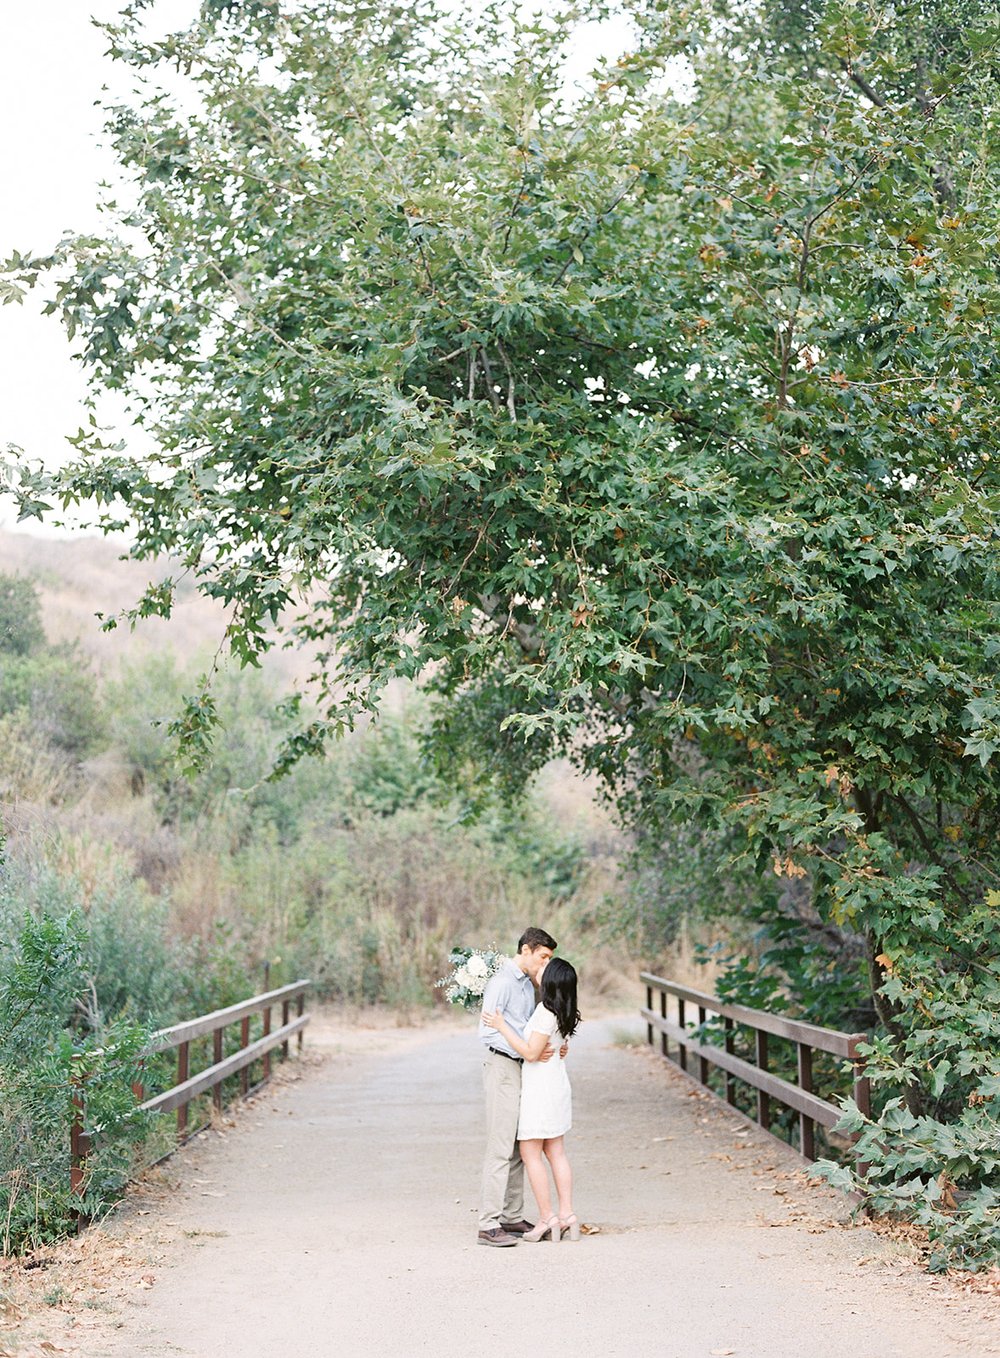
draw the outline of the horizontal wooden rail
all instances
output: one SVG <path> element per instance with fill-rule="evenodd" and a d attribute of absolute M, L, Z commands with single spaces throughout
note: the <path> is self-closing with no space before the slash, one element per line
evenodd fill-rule
<path fill-rule="evenodd" d="M 854 1060 L 856 1042 L 867 1040 L 867 1034 L 849 1034 L 743 1006 L 722 1001 L 710 994 L 680 985 L 648 973 L 641 973 L 641 979 L 649 986 L 664 991 L 695 1006 L 707 1009 L 718 1015 L 761 1031 L 794 1041 L 807 1043 L 811 1048 Z"/>
<path fill-rule="evenodd" d="M 770 1135 L 771 1098 L 799 1114 L 801 1152 L 806 1159 L 815 1159 L 815 1124 L 830 1128 L 840 1119 L 841 1110 L 812 1091 L 812 1053 L 819 1050 L 852 1062 L 854 1098 L 863 1113 L 870 1115 L 870 1084 L 863 1072 L 864 1062 L 857 1049 L 868 1037 L 863 1033 L 848 1034 L 727 1002 L 708 994 L 643 971 L 647 1004 L 640 1012 L 646 1022 L 648 1043 L 654 1044 L 654 1033 L 659 1033 L 662 1056 L 669 1058 L 671 1039 L 678 1048 L 678 1064 L 687 1073 L 689 1056 L 698 1059 L 700 1084 L 707 1085 L 710 1064 L 726 1072 L 725 1099 L 730 1106 L 735 1106 L 735 1078 L 743 1081 L 757 1091 L 757 1121 Z M 797 1085 L 780 1077 L 767 1069 L 769 1034 L 796 1043 Z M 756 1063 L 734 1054 L 734 1026 L 738 1024 L 754 1032 Z M 708 1014 L 723 1020 L 723 1046 L 702 1040 Z M 688 1024 L 686 1014 L 688 1004 L 698 1010 L 698 1037 Z M 676 1023 L 667 1016 L 668 996 L 674 999 L 677 1011 Z M 654 992 L 659 993 L 659 1014 L 654 1009 Z"/>
<path fill-rule="evenodd" d="M 200 1094 L 216 1086 L 224 1079 L 248 1066 L 276 1046 L 284 1044 L 290 1036 L 301 1031 L 310 1017 L 304 1014 L 278 1029 L 207 1068 L 203 1072 L 140 1104 L 139 1111 L 150 1112 L 165 1112 L 172 1111 L 189 1102 Z"/>
<path fill-rule="evenodd" d="M 292 1035 L 301 1049 L 304 1029 L 310 1017 L 305 1011 L 305 994 L 312 982 L 303 979 L 154 1033 L 146 1047 L 143 1059 L 173 1050 L 177 1050 L 176 1079 L 169 1088 L 146 1100 L 142 1083 L 132 1085 L 138 1103 L 133 1112 L 158 1113 L 176 1111 L 178 1138 L 186 1135 L 188 1104 L 201 1094 L 212 1089 L 216 1109 L 222 1108 L 222 1081 L 239 1073 L 241 1094 L 249 1092 L 248 1072 L 255 1061 L 262 1060 L 264 1082 L 271 1074 L 271 1052 L 279 1045 L 287 1058 Z M 74 1072 L 70 1137 L 71 1189 L 78 1196 L 85 1194 L 86 1160 L 92 1139 L 105 1128 L 85 1126 L 86 1071 Z M 212 1036 L 213 1063 L 194 1075 L 190 1070 L 190 1047 L 193 1040 Z M 240 1024 L 240 1048 L 227 1057 L 223 1057 L 224 1028 L 235 1022 Z M 250 1019 L 256 1014 L 262 1014 L 262 1036 L 250 1043 Z M 281 1025 L 272 1030 L 271 1017 L 273 1006 L 281 1004 Z M 295 1018 L 289 1016 L 293 1001 L 297 1010 Z"/>
<path fill-rule="evenodd" d="M 151 1054 L 175 1048 L 184 1042 L 208 1035 L 235 1022 L 260 1012 L 265 1004 L 275 1004 L 286 999 L 290 1000 L 304 994 L 311 983 L 307 980 L 300 980 L 233 1005 L 159 1031 L 153 1034 L 147 1049 Z"/>

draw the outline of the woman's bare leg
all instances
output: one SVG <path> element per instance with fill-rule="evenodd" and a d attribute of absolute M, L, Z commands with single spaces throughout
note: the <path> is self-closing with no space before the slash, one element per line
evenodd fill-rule
<path fill-rule="evenodd" d="M 543 1156 L 543 1147 L 546 1143 L 539 1139 L 520 1140 L 520 1151 L 532 1191 L 538 1207 L 540 1220 L 544 1221 L 553 1215 L 548 1174 Z"/>
<path fill-rule="evenodd" d="M 551 1167 L 558 1197 L 560 1219 L 566 1220 L 573 1215 L 572 1194 L 573 1183 L 572 1172 L 565 1150 L 564 1137 L 547 1138 L 542 1144 L 547 1158 Z M 534 1181 L 532 1187 L 534 1191 Z"/>

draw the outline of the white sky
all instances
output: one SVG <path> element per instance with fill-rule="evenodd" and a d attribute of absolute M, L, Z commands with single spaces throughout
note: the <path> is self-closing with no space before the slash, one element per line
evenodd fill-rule
<path fill-rule="evenodd" d="M 106 40 L 90 21 L 92 15 L 105 20 L 116 17 L 119 0 L 33 0 L 32 4 L 6 5 L 3 22 L 4 64 L 0 92 L 0 123 L 6 130 L 3 171 L 5 192 L 0 221 L 0 260 L 16 249 L 23 253 L 43 253 L 65 234 L 98 229 L 102 220 L 95 207 L 100 180 L 115 178 L 115 158 L 98 144 L 104 116 L 95 105 L 103 86 L 116 81 L 116 65 L 103 55 Z M 70 358 L 70 345 L 56 317 L 41 316 L 39 299 L 30 296 L 22 306 L 0 306 L 0 452 L 11 443 L 55 466 L 72 452 L 64 440 L 82 424 L 83 374 Z M 627 45 L 623 26 L 593 26 L 582 37 L 573 54 L 574 75 L 581 75 L 612 47 Z M 167 31 L 185 26 L 197 12 L 199 0 L 156 0 L 157 27 Z M 46 533 L 57 531 L 34 520 L 19 526 L 9 502 L 0 497 L 0 528 Z M 108 404 L 99 413 L 104 421 L 117 421 L 119 412 Z"/>
<path fill-rule="evenodd" d="M 4 58 L 0 95 L 0 125 L 7 129 L 4 150 L 4 198 L 0 221 L 0 259 L 14 251 L 43 253 L 67 233 L 97 229 L 101 219 L 95 208 L 98 182 L 114 176 L 115 159 L 98 145 L 104 115 L 94 106 L 103 85 L 114 79 L 114 64 L 104 57 L 105 38 L 91 23 L 91 15 L 110 20 L 118 13 L 117 0 L 38 0 L 6 7 L 3 24 Z M 82 373 L 70 358 L 70 345 L 56 317 L 41 316 L 39 300 L 30 297 L 22 306 L 0 307 L 0 449 L 11 443 L 55 466 L 70 453 L 64 438 L 79 428 L 85 386 Z M 197 11 L 197 0 L 158 0 L 164 28 L 181 28 Z M 15 516 L 9 504 L 0 500 L 0 527 L 14 528 Z"/>

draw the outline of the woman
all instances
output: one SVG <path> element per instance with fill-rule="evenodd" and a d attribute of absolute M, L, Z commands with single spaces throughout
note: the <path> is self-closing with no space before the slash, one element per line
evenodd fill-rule
<path fill-rule="evenodd" d="M 572 1172 L 564 1149 L 564 1134 L 571 1128 L 571 1091 L 563 1057 L 557 1052 L 547 1063 L 538 1060 L 550 1042 L 557 1048 L 575 1032 L 581 1018 L 577 1007 L 577 975 L 571 964 L 555 956 L 547 962 L 539 977 L 541 999 L 525 1028 L 523 1038 L 514 1031 L 500 1012 L 483 1014 L 483 1023 L 499 1032 L 524 1060 L 518 1133 L 520 1151 L 541 1216 L 535 1227 L 520 1238 L 534 1244 L 547 1236 L 556 1243 L 565 1232 L 572 1241 L 579 1240 L 579 1224 L 572 1207 Z M 559 1214 L 553 1213 L 545 1158 L 551 1167 L 558 1196 Z"/>

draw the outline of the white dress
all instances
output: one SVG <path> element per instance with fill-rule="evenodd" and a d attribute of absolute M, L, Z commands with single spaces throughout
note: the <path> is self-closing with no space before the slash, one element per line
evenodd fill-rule
<path fill-rule="evenodd" d="M 522 1037 L 529 1042 L 533 1033 L 546 1033 L 555 1049 L 555 1055 L 546 1062 L 524 1062 L 522 1072 L 520 1112 L 517 1135 L 519 1139 L 544 1139 L 560 1136 L 570 1129 L 572 1122 L 571 1088 L 564 1061 L 559 1054 L 562 1038 L 558 1031 L 556 1016 L 539 1003 L 526 1026 Z"/>

